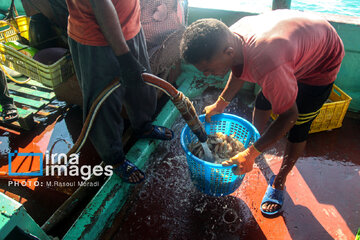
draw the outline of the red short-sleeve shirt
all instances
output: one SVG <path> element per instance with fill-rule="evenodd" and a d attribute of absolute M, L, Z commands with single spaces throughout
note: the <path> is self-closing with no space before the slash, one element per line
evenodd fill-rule
<path fill-rule="evenodd" d="M 69 9 L 68 28 L 68 35 L 73 39 L 81 44 L 93 46 L 104 46 L 109 45 L 101 31 L 91 7 L 89 0 L 66 0 Z M 132 38 L 138 34 L 140 30 L 140 9 L 139 0 L 112 0 L 116 9 L 125 39 L 128 40 Z"/>
<path fill-rule="evenodd" d="M 243 46 L 244 64 L 241 74 L 235 66 L 232 70 L 234 75 L 246 81 L 257 83 L 261 86 L 264 96 L 270 101 L 274 113 L 280 114 L 286 111 L 295 103 L 297 95 L 297 82 L 301 82 L 309 85 L 320 86 L 329 84 L 335 81 L 344 53 L 343 43 L 333 27 L 325 20 L 315 15 L 291 10 L 277 10 L 265 14 L 243 18 L 229 28 L 235 33 L 241 36 L 244 42 Z"/>

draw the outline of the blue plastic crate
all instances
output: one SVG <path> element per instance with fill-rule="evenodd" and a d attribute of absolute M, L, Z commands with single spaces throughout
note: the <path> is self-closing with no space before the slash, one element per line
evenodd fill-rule
<path fill-rule="evenodd" d="M 198 158 L 189 151 L 188 147 L 191 142 L 195 142 L 199 141 L 187 125 L 183 129 L 181 135 L 181 145 L 186 155 L 190 173 L 193 183 L 202 192 L 212 196 L 221 196 L 233 193 L 240 185 L 245 175 L 235 175 L 232 171 L 233 166 L 224 167 L 220 164 L 210 163 Z M 213 134 L 219 132 L 221 132 L 227 135 L 233 135 L 234 133 L 236 139 L 243 143 L 245 148 L 252 145 L 260 136 L 256 128 L 251 123 L 244 119 L 235 115 L 229 114 L 220 114 L 212 117 L 212 121 L 210 123 L 206 123 L 205 128 L 207 134 Z M 198 117 L 202 123 L 205 124 L 205 114 Z"/>

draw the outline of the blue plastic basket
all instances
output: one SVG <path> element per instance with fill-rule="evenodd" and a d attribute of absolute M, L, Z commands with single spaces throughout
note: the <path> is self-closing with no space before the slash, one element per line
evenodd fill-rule
<path fill-rule="evenodd" d="M 191 142 L 195 142 L 199 141 L 187 125 L 183 129 L 181 135 L 181 145 L 186 154 L 187 160 L 192 181 L 197 188 L 204 193 L 213 196 L 221 196 L 233 193 L 240 185 L 245 175 L 235 175 L 232 171 L 233 166 L 224 167 L 220 164 L 210 163 L 198 158 L 189 151 L 188 146 Z M 242 142 L 246 148 L 254 143 L 260 136 L 256 128 L 248 121 L 240 117 L 230 114 L 220 114 L 212 117 L 212 121 L 210 123 L 206 123 L 205 128 L 207 134 L 213 134 L 217 132 L 221 132 L 227 135 L 235 134 L 235 138 Z M 205 115 L 198 116 L 203 125 L 205 121 Z"/>

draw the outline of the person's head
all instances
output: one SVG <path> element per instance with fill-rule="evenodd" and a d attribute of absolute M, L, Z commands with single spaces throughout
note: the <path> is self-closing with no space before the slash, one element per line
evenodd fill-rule
<path fill-rule="evenodd" d="M 192 64 L 206 75 L 213 75 L 224 76 L 229 71 L 233 61 L 234 51 L 233 47 L 230 47 L 229 40 L 232 34 L 228 27 L 220 21 L 215 19 L 200 19 L 188 26 L 183 35 L 180 45 L 180 53 L 185 62 Z"/>

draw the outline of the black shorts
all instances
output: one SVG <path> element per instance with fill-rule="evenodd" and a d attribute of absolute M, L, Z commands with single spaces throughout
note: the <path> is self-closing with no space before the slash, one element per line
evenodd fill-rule
<path fill-rule="evenodd" d="M 334 83 L 324 86 L 315 86 L 307 85 L 302 83 L 298 83 L 298 92 L 296 102 L 299 114 L 298 118 L 294 126 L 290 130 L 288 134 L 288 140 L 293 143 L 302 142 L 307 139 L 310 128 L 313 121 L 319 113 L 321 108 L 330 95 Z M 272 109 L 271 104 L 265 97 L 261 90 L 256 98 L 255 105 L 257 109 L 266 111 Z"/>

